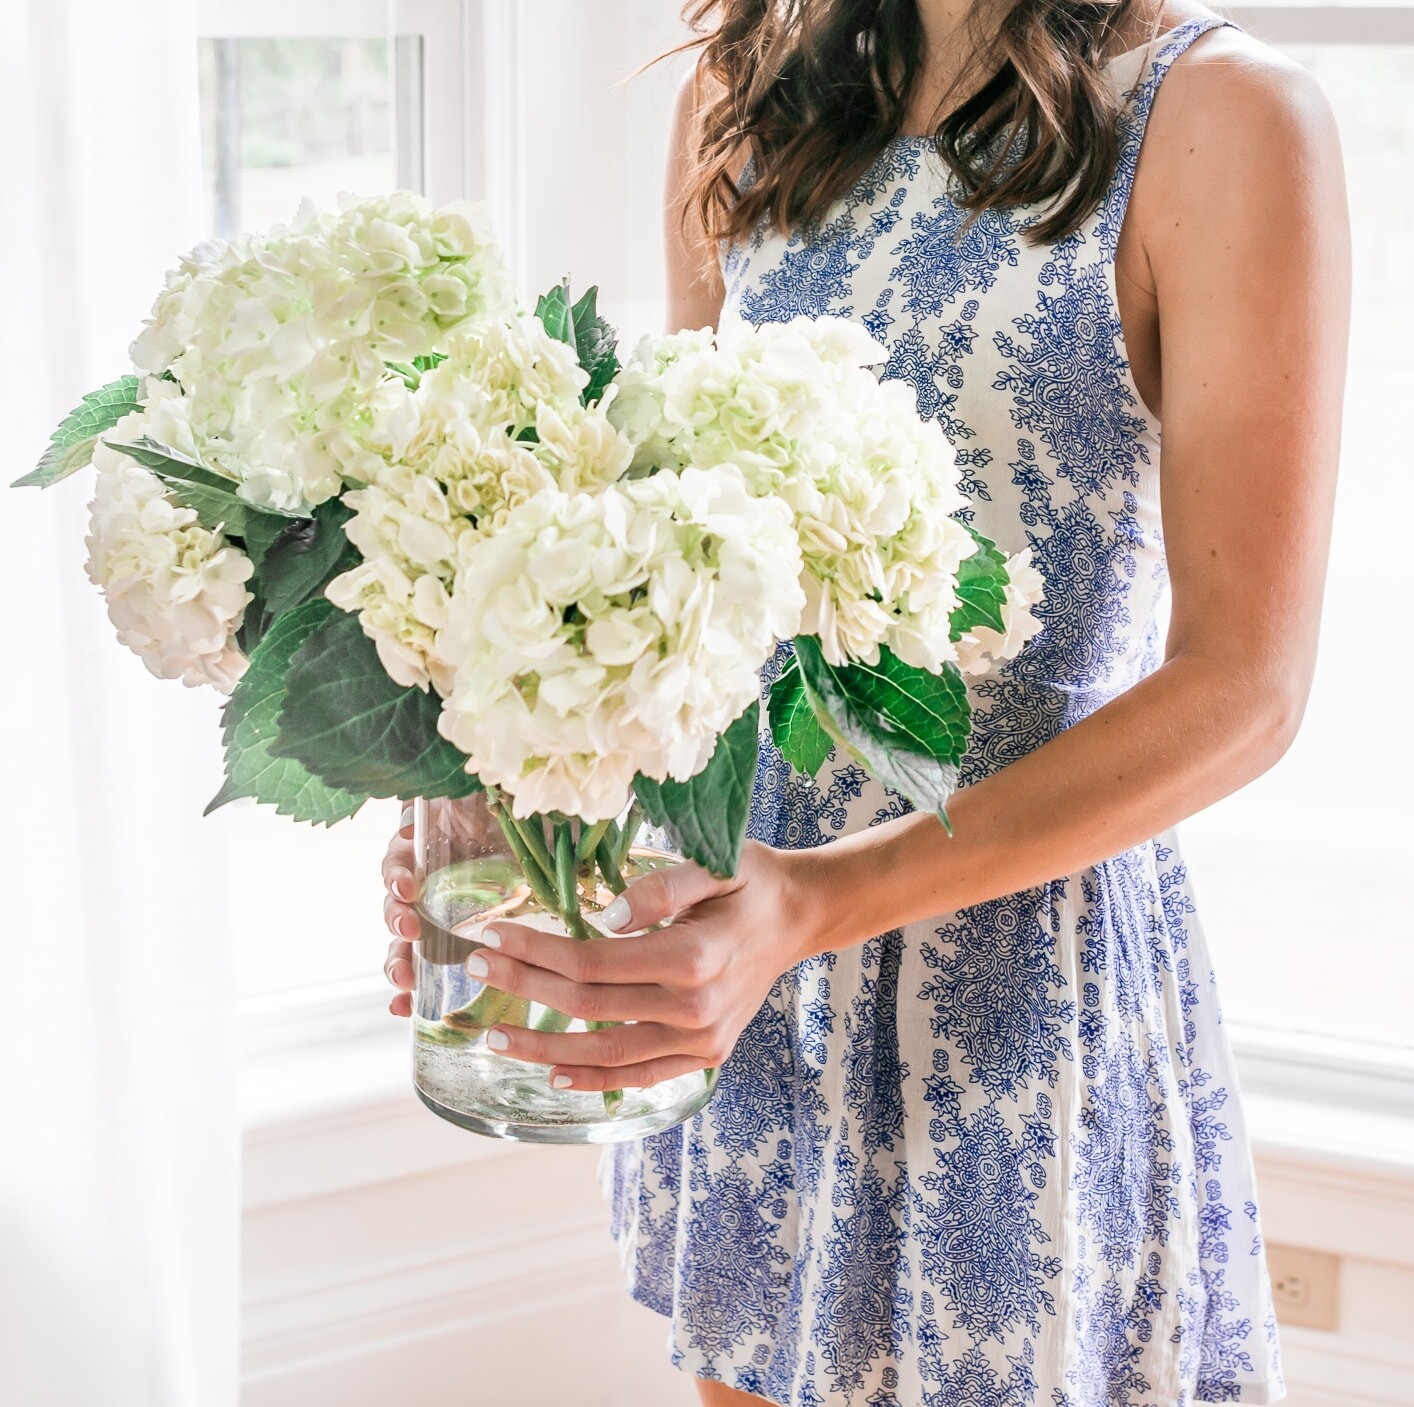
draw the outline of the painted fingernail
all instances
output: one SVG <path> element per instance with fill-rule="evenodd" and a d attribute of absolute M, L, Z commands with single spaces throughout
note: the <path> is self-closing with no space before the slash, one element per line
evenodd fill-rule
<path fill-rule="evenodd" d="M 465 960 L 465 968 L 468 974 L 474 978 L 485 979 L 489 974 L 489 968 L 485 959 L 478 953 L 473 953 Z"/>
<path fill-rule="evenodd" d="M 418 937 L 418 927 L 415 915 L 408 913 L 397 914 L 395 924 L 398 934 L 405 939 L 412 939 Z"/>
<path fill-rule="evenodd" d="M 631 919 L 631 909 L 624 897 L 618 896 L 602 912 L 601 919 L 605 926 L 612 930 L 617 931 L 627 926 Z"/>
<path fill-rule="evenodd" d="M 395 871 L 390 877 L 390 888 L 396 897 L 404 901 L 409 901 L 412 897 L 412 877 L 407 871 Z"/>
<path fill-rule="evenodd" d="M 509 1038 L 506 1033 L 494 1029 L 487 1032 L 486 1043 L 490 1049 L 501 1051 L 508 1049 L 509 1045 Z"/>
<path fill-rule="evenodd" d="M 557 1073 L 550 1077 L 550 1084 L 552 1088 L 561 1089 L 568 1088 L 573 1082 L 571 1077 L 562 1073 Z"/>
<path fill-rule="evenodd" d="M 493 948 L 500 948 L 502 939 L 496 928 L 483 928 L 479 936 L 481 942 L 486 946 Z"/>
<path fill-rule="evenodd" d="M 413 808 L 410 804 L 402 810 L 399 826 L 400 830 L 409 828 L 413 823 Z"/>

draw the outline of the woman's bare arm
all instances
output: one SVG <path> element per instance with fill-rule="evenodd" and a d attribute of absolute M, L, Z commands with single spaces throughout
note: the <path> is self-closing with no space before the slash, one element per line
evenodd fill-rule
<path fill-rule="evenodd" d="M 675 105 L 665 177 L 664 221 L 667 294 L 667 330 L 672 331 L 716 326 L 725 294 L 715 247 L 686 198 L 690 177 L 696 161 L 698 114 L 710 90 L 695 68 L 680 85 Z"/>

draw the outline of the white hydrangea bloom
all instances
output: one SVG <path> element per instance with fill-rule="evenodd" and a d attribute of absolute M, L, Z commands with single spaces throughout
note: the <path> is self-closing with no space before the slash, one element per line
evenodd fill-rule
<path fill-rule="evenodd" d="M 1002 610 L 1004 633 L 999 633 L 990 627 L 979 626 L 962 636 L 957 644 L 958 666 L 965 674 L 976 675 L 987 673 L 999 663 L 1014 658 L 1026 643 L 1040 632 L 1042 626 L 1033 609 L 1043 598 L 1044 578 L 1031 562 L 1030 549 L 1024 549 L 1007 559 L 1008 584 Z"/>
<path fill-rule="evenodd" d="M 344 610 L 357 611 L 391 677 L 404 686 L 433 687 L 445 696 L 451 688 L 451 668 L 435 649 L 463 544 L 497 525 L 512 508 L 545 489 L 592 490 L 617 480 L 630 465 L 634 447 L 609 421 L 602 403 L 585 409 L 579 399 L 588 378 L 567 345 L 549 336 L 537 318 L 522 315 L 459 333 L 447 343 L 447 359 L 425 374 L 415 392 L 399 382 L 384 387 L 358 458 L 345 464 L 345 474 L 366 484 L 346 493 L 343 500 L 357 511 L 345 530 L 366 560 L 331 582 L 326 595 Z"/>
<path fill-rule="evenodd" d="M 683 780 L 705 767 L 720 734 L 758 695 L 758 673 L 778 639 L 796 634 L 803 605 L 798 545 L 784 504 L 752 495 L 738 469 L 722 466 L 622 481 L 594 493 L 543 492 L 506 512 L 493 533 L 467 542 L 436 650 L 455 670 L 439 723 L 441 733 L 469 755 L 468 770 L 511 793 L 516 816 L 556 811 L 592 822 L 620 814 L 636 773 Z"/>
<path fill-rule="evenodd" d="M 182 680 L 189 687 L 208 683 L 229 694 L 247 665 L 234 640 L 251 597 L 244 584 L 254 572 L 251 560 L 220 533 L 202 528 L 195 512 L 169 497 L 160 478 L 100 442 L 93 457 L 98 479 L 90 510 L 87 573 L 106 596 L 108 613 L 122 643 L 137 653 L 155 676 Z M 117 428 L 119 435 L 143 433 L 140 416 L 128 416 Z"/>
<path fill-rule="evenodd" d="M 512 304 L 508 275 L 478 207 L 461 204 L 436 209 L 419 197 L 401 193 L 368 200 L 345 198 L 338 213 L 319 213 L 306 203 L 293 222 L 257 236 L 197 246 L 171 275 L 131 353 L 138 372 L 173 375 L 182 394 L 167 399 L 153 435 L 239 481 L 242 494 L 255 504 L 292 510 L 312 507 L 341 491 L 345 463 L 358 457 L 391 360 L 408 362 L 435 351 L 447 334 L 477 318 L 503 315 Z"/>
<path fill-rule="evenodd" d="M 638 445 L 634 466 L 734 463 L 754 493 L 780 495 L 794 512 L 803 560 L 802 585 L 808 601 L 801 632 L 817 635 L 830 663 L 878 662 L 880 645 L 887 645 L 909 664 L 935 671 L 956 657 L 949 633 L 958 564 L 976 549 L 971 536 L 951 515 L 964 504 L 952 448 L 937 423 L 919 420 L 913 392 L 903 382 L 880 381 L 868 367 L 882 359 L 882 348 L 865 330 L 845 318 L 802 318 L 757 327 L 729 322 L 716 336 L 696 331 L 642 342 L 621 374 L 609 415 Z"/>

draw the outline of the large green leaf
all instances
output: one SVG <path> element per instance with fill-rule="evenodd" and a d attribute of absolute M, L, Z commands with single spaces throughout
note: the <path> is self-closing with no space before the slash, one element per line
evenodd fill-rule
<path fill-rule="evenodd" d="M 354 513 L 338 499 L 330 499 L 316 508 L 313 517 L 286 524 L 272 540 L 259 542 L 251 551 L 256 560 L 268 612 L 275 617 L 293 608 L 322 590 L 333 577 L 357 564 L 362 557 L 345 536 L 344 527 Z"/>
<path fill-rule="evenodd" d="M 104 442 L 160 477 L 174 498 L 196 512 L 203 527 L 211 531 L 222 530 L 228 537 L 245 538 L 248 530 L 248 516 L 263 513 L 237 496 L 236 482 L 214 472 L 183 454 L 144 436 L 133 443 Z"/>
<path fill-rule="evenodd" d="M 537 302 L 535 312 L 550 335 L 574 348 L 578 362 L 590 378 L 581 398 L 586 406 L 598 400 L 619 369 L 616 331 L 597 311 L 597 286 L 591 288 L 576 302 L 572 302 L 567 282 L 562 282 L 543 294 Z"/>
<path fill-rule="evenodd" d="M 745 839 L 753 784 L 757 770 L 760 705 L 755 701 L 725 730 L 705 768 L 685 782 L 657 782 L 639 775 L 634 782 L 635 795 L 651 823 L 666 830 L 680 852 L 718 877 L 727 878 L 736 873 Z"/>
<path fill-rule="evenodd" d="M 905 664 L 884 647 L 877 665 L 832 666 L 825 660 L 816 637 L 798 637 L 794 643 L 802 681 L 815 711 L 841 744 L 858 757 L 881 782 L 903 795 L 918 809 L 937 812 L 946 821 L 945 804 L 955 789 L 970 727 L 970 708 L 963 679 L 952 664 L 936 675 Z"/>
<path fill-rule="evenodd" d="M 327 784 L 369 797 L 466 796 L 480 789 L 479 780 L 464 771 L 466 756 L 436 732 L 441 703 L 435 692 L 400 686 L 385 673 L 373 642 L 363 632 L 355 615 L 336 611 L 300 645 L 286 678 L 286 695 L 279 714 L 279 737 L 271 748 L 274 755 L 296 759 Z"/>
<path fill-rule="evenodd" d="M 223 709 L 226 781 L 206 809 L 206 815 L 230 800 L 245 796 L 274 806 L 280 814 L 327 825 L 356 813 L 366 799 L 359 794 L 330 787 L 294 759 L 274 757 L 270 746 L 277 735 L 279 711 L 285 697 L 286 674 L 297 648 L 337 609 L 326 600 L 316 599 L 280 617 L 251 653 L 248 667 Z"/>
<path fill-rule="evenodd" d="M 619 370 L 616 330 L 597 311 L 597 285 L 590 288 L 570 310 L 578 359 L 580 364 L 589 376 L 589 382 L 581 396 L 587 406 L 598 401 Z"/>
<path fill-rule="evenodd" d="M 31 486 L 46 487 L 61 480 L 89 463 L 98 436 L 115 426 L 120 419 L 139 408 L 137 397 L 139 382 L 136 376 L 124 376 L 85 396 L 78 407 L 69 413 L 52 434 L 50 444 L 34 470 L 13 482 L 12 487 Z"/>
<path fill-rule="evenodd" d="M 815 777 L 831 753 L 832 738 L 816 715 L 802 680 L 798 663 L 793 658 L 790 665 L 772 684 L 768 699 L 768 716 L 773 739 L 778 750 L 791 766 L 808 777 Z"/>
<path fill-rule="evenodd" d="M 1000 633 L 1005 631 L 1002 613 L 1008 580 L 1005 556 L 992 541 L 969 527 L 969 531 L 978 544 L 977 550 L 960 564 L 958 575 L 958 604 L 950 618 L 950 637 L 955 642 L 969 631 L 979 626 L 986 626 Z"/>

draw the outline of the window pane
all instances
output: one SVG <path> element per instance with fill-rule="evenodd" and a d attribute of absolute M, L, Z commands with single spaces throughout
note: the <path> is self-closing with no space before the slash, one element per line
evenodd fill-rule
<path fill-rule="evenodd" d="M 1404 639 L 1409 573 L 1408 526 L 1414 522 L 1414 455 L 1405 421 L 1414 375 L 1414 262 L 1409 259 L 1409 232 L 1414 226 L 1414 47 L 1331 45 L 1286 50 L 1313 72 L 1332 101 L 1340 125 L 1350 194 L 1354 247 L 1354 310 L 1342 464 L 1318 671 L 1303 729 L 1287 757 L 1260 781 L 1190 822 L 1182 832 L 1206 926 L 1213 937 L 1227 1013 L 1240 1020 L 1405 1044 L 1414 1042 L 1409 1012 L 1414 985 L 1414 924 L 1407 890 L 1414 871 L 1414 729 L 1409 722 L 1414 665 Z"/>
<path fill-rule="evenodd" d="M 304 196 L 331 207 L 342 190 L 366 195 L 422 185 L 421 39 L 400 36 L 391 66 L 386 41 L 357 38 L 206 38 L 200 45 L 203 157 L 210 234 L 225 236 L 289 220 Z M 378 866 L 401 809 L 394 802 L 370 803 L 356 818 L 328 828 L 297 825 L 267 808 L 239 801 L 231 805 L 232 872 L 250 878 L 227 898 L 232 932 L 236 935 L 239 991 L 244 998 L 356 977 L 377 979 L 388 938 L 381 921 L 382 886 Z"/>
<path fill-rule="evenodd" d="M 365 194 L 421 185 L 421 131 L 417 120 L 421 40 L 399 39 L 393 65 L 385 39 L 332 38 L 206 38 L 200 44 L 203 163 L 211 232 L 224 237 L 287 220 L 305 195 L 321 205 L 333 205 L 341 190 Z"/>

